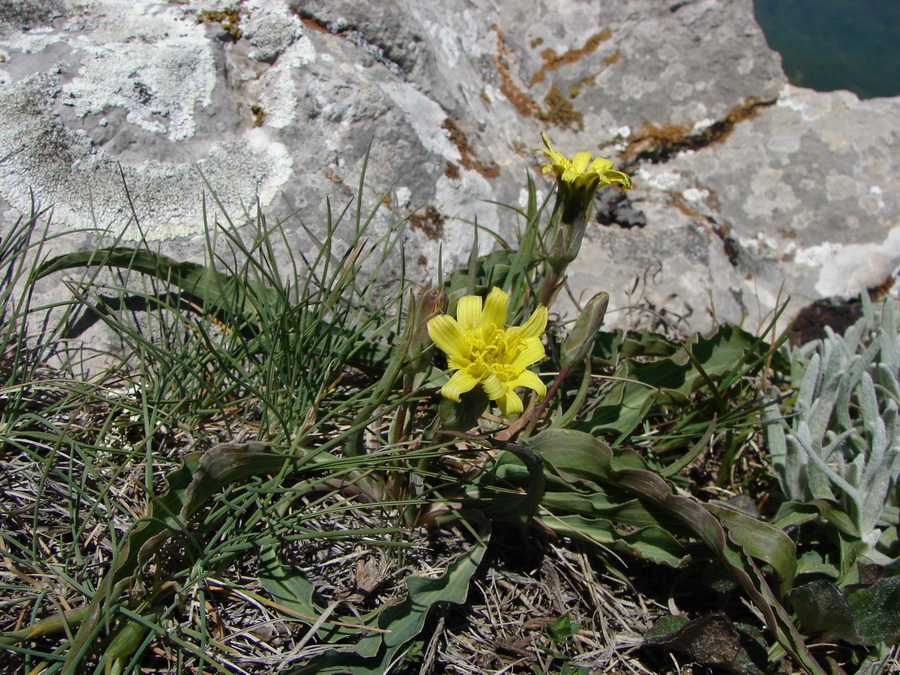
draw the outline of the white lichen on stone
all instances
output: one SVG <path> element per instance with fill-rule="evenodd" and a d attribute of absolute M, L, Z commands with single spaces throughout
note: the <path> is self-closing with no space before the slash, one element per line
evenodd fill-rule
<path fill-rule="evenodd" d="M 266 115 L 266 124 L 274 128 L 285 128 L 296 120 L 297 100 L 300 95 L 295 78 L 297 70 L 318 60 L 316 50 L 311 41 L 306 36 L 300 36 L 278 59 L 274 65 L 266 70 L 260 78 L 260 103 Z"/>
<path fill-rule="evenodd" d="M 292 44 L 303 36 L 303 26 L 298 16 L 284 5 L 271 3 L 264 0 L 251 0 L 241 5 L 241 10 L 250 15 L 241 25 L 244 37 L 250 41 L 252 47 L 247 56 L 255 60 L 268 62 L 273 61 L 285 53 Z"/>
<path fill-rule="evenodd" d="M 682 195 L 687 201 L 699 203 L 709 198 L 710 194 L 708 190 L 697 188 L 688 188 L 682 191 Z"/>
<path fill-rule="evenodd" d="M 58 59 L 69 50 L 70 54 L 59 65 L 78 64 L 77 72 L 63 86 L 60 102 L 73 108 L 77 115 L 84 116 L 117 107 L 126 110 L 126 120 L 149 132 L 165 134 L 172 140 L 182 140 L 194 136 L 194 107 L 210 105 L 215 79 L 212 54 L 202 28 L 186 15 L 183 9 L 159 1 L 141 0 L 126 3 L 112 0 L 95 0 L 85 3 L 84 12 L 66 20 L 62 30 L 43 27 L 4 36 L 3 43 L 11 59 L 19 59 L 19 55 L 49 53 L 44 59 Z M 44 73 L 55 70 L 45 66 Z"/>
<path fill-rule="evenodd" d="M 891 229 L 882 242 L 859 244 L 842 244 L 827 242 L 814 246 L 797 249 L 793 256 L 796 263 L 818 268 L 820 273 L 814 289 L 823 297 L 852 297 L 865 288 L 873 286 L 883 281 L 895 268 L 900 257 L 900 225 Z"/>
<path fill-rule="evenodd" d="M 118 42 L 104 45 L 87 45 L 83 47 L 81 67 L 78 76 L 63 86 L 63 103 L 72 107 L 79 116 L 101 113 L 119 106 L 127 111 L 127 121 L 149 132 L 164 134 L 172 141 L 181 141 L 194 136 L 196 126 L 194 117 L 195 105 L 209 106 L 215 82 L 212 55 L 205 40 L 186 37 L 171 37 L 151 44 Z"/>
<path fill-rule="evenodd" d="M 84 132 L 65 128 L 51 104 L 60 91 L 59 78 L 41 74 L 4 89 L 0 94 L 0 144 L 9 154 L 0 172 L 0 195 L 21 212 L 28 212 L 33 198 L 40 206 L 53 206 L 54 220 L 75 229 L 100 228 L 129 241 L 145 236 L 150 240 L 163 240 L 188 236 L 203 231 L 202 198 L 207 189 L 199 168 L 225 208 L 237 220 L 242 220 L 244 208 L 252 208 L 258 196 L 265 205 L 291 175 L 291 158 L 286 148 L 258 129 L 248 132 L 245 138 L 212 143 L 193 167 L 186 163 L 174 164 L 151 159 L 127 164 L 94 146 Z M 207 200 L 209 212 L 215 217 L 216 208 L 212 199 Z"/>
<path fill-rule="evenodd" d="M 427 97 L 409 84 L 390 81 L 377 83 L 383 92 L 399 107 L 408 123 L 412 126 L 419 140 L 425 149 L 454 162 L 461 162 L 461 157 L 459 150 L 451 141 L 446 131 L 442 126 L 448 117 L 447 112 L 435 101 Z"/>
<path fill-rule="evenodd" d="M 761 167 L 754 175 L 751 180 L 751 190 L 743 205 L 744 212 L 749 216 L 755 218 L 772 216 L 777 212 L 789 212 L 801 204 L 792 188 L 784 179 L 784 171 L 769 167 Z"/>

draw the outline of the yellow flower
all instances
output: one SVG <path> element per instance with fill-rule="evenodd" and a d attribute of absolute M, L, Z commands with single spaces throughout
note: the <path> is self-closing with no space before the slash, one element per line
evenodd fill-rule
<path fill-rule="evenodd" d="M 530 387 L 541 397 L 546 396 L 546 387 L 536 374 L 526 369 L 546 355 L 540 339 L 548 321 L 548 309 L 540 305 L 523 325 L 504 328 L 508 309 L 509 295 L 495 286 L 482 304 L 481 296 L 472 295 L 466 296 L 458 301 L 456 319 L 444 313 L 428 321 L 428 332 L 435 344 L 448 355 L 449 368 L 456 371 L 441 389 L 442 396 L 459 403 L 462 395 L 480 384 L 489 398 L 495 402 L 505 416 L 521 413 L 523 409 L 522 400 L 514 390 L 518 387 Z"/>
<path fill-rule="evenodd" d="M 541 136 L 546 148 L 538 148 L 550 158 L 551 162 L 544 163 L 542 169 L 544 174 L 554 172 L 561 181 L 570 185 L 576 190 L 584 189 L 590 192 L 592 197 L 594 191 L 601 186 L 617 183 L 626 190 L 632 187 L 632 182 L 629 176 L 623 172 L 612 169 L 613 161 L 600 157 L 592 159 L 591 152 L 579 152 L 574 155 L 571 160 L 553 148 L 545 132 L 541 131 Z"/>

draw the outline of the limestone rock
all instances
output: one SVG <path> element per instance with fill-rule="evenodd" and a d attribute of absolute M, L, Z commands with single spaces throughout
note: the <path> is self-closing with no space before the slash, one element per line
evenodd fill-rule
<path fill-rule="evenodd" d="M 598 219 L 571 276 L 575 297 L 607 289 L 613 297 L 610 317 L 626 317 L 629 304 L 639 301 L 697 329 L 710 325 L 712 307 L 719 319 L 758 321 L 773 309 L 780 292 L 804 298 L 852 294 L 892 273 L 900 257 L 896 215 L 898 100 L 859 101 L 847 94 L 819 94 L 789 87 L 753 18 L 752 0 L 635 0 L 629 3 L 553 0 L 502 3 L 323 0 L 248 0 L 230 5 L 216 0 L 52 0 L 0 1 L 0 219 L 9 222 L 36 202 L 53 207 L 54 227 L 84 232 L 57 244 L 81 249 L 95 244 L 98 229 L 130 242 L 143 238 L 180 257 L 200 257 L 206 228 L 225 211 L 238 224 L 253 215 L 257 200 L 272 220 L 284 218 L 289 242 L 304 247 L 304 227 L 321 234 L 326 222 L 327 198 L 340 207 L 354 199 L 365 156 L 369 153 L 364 201 L 369 208 L 393 185 L 390 200 L 372 226 L 380 231 L 417 209 L 419 213 L 404 242 L 410 275 L 433 278 L 441 251 L 445 270 L 467 259 L 474 221 L 510 239 L 517 223 L 512 213 L 494 202 L 521 205 L 526 171 L 533 171 L 545 193 L 552 185 L 539 175 L 539 130 L 548 129 L 556 147 L 568 153 L 588 149 L 627 163 L 636 181 L 627 199 L 608 193 L 597 204 Z"/>

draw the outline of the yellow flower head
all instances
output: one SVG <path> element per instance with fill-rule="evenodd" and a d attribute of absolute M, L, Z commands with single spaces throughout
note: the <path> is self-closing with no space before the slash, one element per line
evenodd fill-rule
<path fill-rule="evenodd" d="M 546 355 L 540 339 L 548 321 L 548 309 L 540 305 L 523 325 L 504 328 L 508 309 L 509 295 L 495 286 L 482 304 L 481 296 L 467 295 L 457 303 L 457 319 L 445 314 L 432 318 L 427 324 L 428 332 L 435 344 L 448 355 L 449 368 L 456 371 L 440 391 L 443 396 L 456 402 L 461 402 L 460 396 L 480 384 L 489 398 L 495 402 L 505 416 L 521 413 L 523 409 L 522 400 L 514 390 L 518 387 L 530 387 L 541 397 L 546 396 L 546 387 L 536 374 L 526 369 Z"/>
<path fill-rule="evenodd" d="M 545 132 L 541 131 L 541 137 L 546 147 L 535 149 L 542 151 L 549 157 L 551 161 L 543 164 L 542 173 L 554 172 L 559 180 L 577 190 L 585 189 L 591 193 L 601 186 L 617 183 L 626 190 L 632 187 L 632 182 L 628 174 L 612 169 L 613 161 L 600 157 L 592 159 L 591 152 L 579 152 L 574 155 L 571 160 L 553 148 Z"/>

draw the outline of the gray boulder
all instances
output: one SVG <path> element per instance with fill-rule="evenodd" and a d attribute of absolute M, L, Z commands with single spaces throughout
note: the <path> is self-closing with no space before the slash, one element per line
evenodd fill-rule
<path fill-rule="evenodd" d="M 554 0 L 502 3 L 322 0 L 245 0 L 232 9 L 216 0 L 17 1 L 0 3 L 0 221 L 11 222 L 35 201 L 53 208 L 52 228 L 76 233 L 54 243 L 61 251 L 92 247 L 104 237 L 148 242 L 180 258 L 200 260 L 209 224 L 228 216 L 239 225 L 253 216 L 257 201 L 271 219 L 283 219 L 291 246 L 307 248 L 306 228 L 320 236 L 326 222 L 327 198 L 338 207 L 354 199 L 364 159 L 369 152 L 364 198 L 370 207 L 389 189 L 392 196 L 372 226 L 382 232 L 393 222 L 417 211 L 404 239 L 408 271 L 416 279 L 433 279 L 441 256 L 445 271 L 465 262 L 472 242 L 472 221 L 512 238 L 518 221 L 496 202 L 521 206 L 529 170 L 546 195 L 553 185 L 540 171 L 539 131 L 546 128 L 559 151 L 591 150 L 615 159 L 635 175 L 635 188 L 625 196 L 601 194 L 594 223 L 570 278 L 574 299 L 609 290 L 612 322 L 674 322 L 701 330 L 717 319 L 758 324 L 788 295 L 794 297 L 792 312 L 814 298 L 851 295 L 892 275 L 900 257 L 896 139 L 900 104 L 896 99 L 860 101 L 848 93 L 821 94 L 790 87 L 753 18 L 752 0 L 634 1 L 630 3 Z M 478 239 L 483 253 L 493 242 L 484 235 Z"/>

